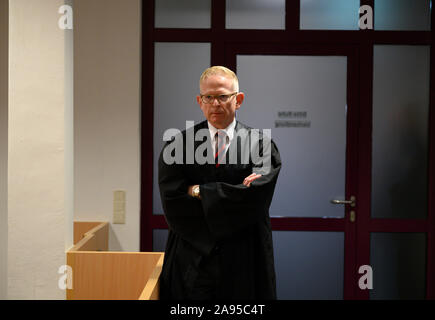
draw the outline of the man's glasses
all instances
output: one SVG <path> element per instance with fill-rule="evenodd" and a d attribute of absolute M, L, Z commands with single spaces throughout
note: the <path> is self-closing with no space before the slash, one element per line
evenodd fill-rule
<path fill-rule="evenodd" d="M 219 102 L 224 103 L 228 102 L 232 96 L 236 95 L 239 92 L 233 92 L 235 93 L 224 95 L 200 95 L 201 98 L 203 103 L 210 104 L 212 104 L 216 98 Z"/>

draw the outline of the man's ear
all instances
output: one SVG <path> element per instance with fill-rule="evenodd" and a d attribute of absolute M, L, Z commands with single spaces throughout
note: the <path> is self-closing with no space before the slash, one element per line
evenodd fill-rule
<path fill-rule="evenodd" d="M 198 94 L 196 97 L 196 100 L 199 106 L 201 107 L 201 98 Z"/>
<path fill-rule="evenodd" d="M 244 100 L 245 95 L 244 94 L 243 92 L 239 92 L 236 96 L 236 106 L 237 110 L 242 104 Z"/>

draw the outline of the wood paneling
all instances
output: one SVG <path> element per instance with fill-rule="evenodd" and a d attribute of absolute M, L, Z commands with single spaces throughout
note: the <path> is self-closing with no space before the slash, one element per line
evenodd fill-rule
<path fill-rule="evenodd" d="M 159 279 L 163 263 L 164 252 L 108 252 L 108 234 L 109 224 L 105 222 L 74 222 L 75 245 L 67 254 L 67 263 L 72 269 L 72 288 L 67 290 L 67 300 L 135 300 L 139 299 L 144 300 L 157 300 L 159 296 Z"/>
<path fill-rule="evenodd" d="M 92 229 L 97 226 L 101 224 L 103 222 L 79 222 L 75 221 L 74 224 L 74 245 L 82 239 L 84 238 L 86 232 L 90 231 Z"/>
<path fill-rule="evenodd" d="M 67 300 L 137 300 L 144 290 L 148 280 L 155 269 L 157 263 L 159 258 L 163 257 L 163 253 L 128 252 L 107 252 L 78 251 L 67 253 L 67 263 L 72 267 L 73 273 L 73 288 L 67 291 Z M 160 272 L 157 272 L 152 275 L 158 279 Z M 155 294 L 155 287 L 148 290 Z M 154 278 L 153 284 L 157 283 Z"/>

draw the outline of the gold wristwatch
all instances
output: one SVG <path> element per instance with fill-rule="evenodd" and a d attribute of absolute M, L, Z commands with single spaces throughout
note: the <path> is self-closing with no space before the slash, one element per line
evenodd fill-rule
<path fill-rule="evenodd" d="M 193 197 L 198 198 L 196 199 L 201 199 L 200 194 L 200 190 L 199 185 L 195 185 L 192 189 L 192 193 Z"/>

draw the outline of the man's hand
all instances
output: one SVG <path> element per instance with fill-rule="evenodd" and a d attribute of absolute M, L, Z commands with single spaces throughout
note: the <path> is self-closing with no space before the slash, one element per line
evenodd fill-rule
<path fill-rule="evenodd" d="M 252 174 L 245 178 L 243 182 L 243 185 L 247 186 L 248 188 L 252 182 L 257 179 L 261 177 L 262 175 L 254 173 L 252 173 Z"/>
<path fill-rule="evenodd" d="M 192 190 L 194 186 L 194 185 L 190 186 L 188 188 L 188 195 L 193 197 L 193 192 L 192 191 L 194 190 Z"/>
<path fill-rule="evenodd" d="M 248 176 L 244 179 L 243 184 L 244 185 L 248 187 L 249 187 L 252 182 L 257 179 L 261 177 L 262 175 L 254 173 L 252 173 L 252 174 Z M 188 195 L 193 197 L 193 187 L 196 185 L 193 185 L 188 187 Z"/>
<path fill-rule="evenodd" d="M 199 185 L 192 185 L 194 186 L 189 186 L 188 189 L 188 195 L 195 198 L 200 199 L 201 199 L 201 197 L 199 193 Z M 195 192 L 195 191 L 197 191 L 196 195 Z"/>

